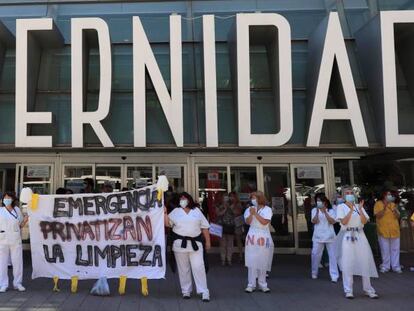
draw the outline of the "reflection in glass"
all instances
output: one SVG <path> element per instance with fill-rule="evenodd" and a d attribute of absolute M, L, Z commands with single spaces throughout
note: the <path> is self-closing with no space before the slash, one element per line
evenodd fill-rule
<path fill-rule="evenodd" d="M 121 189 L 121 167 L 119 166 L 97 166 L 96 169 L 96 183 L 95 188 L 100 192 L 104 191 L 103 190 L 104 185 L 108 185 L 112 186 L 114 192 L 122 190 Z"/>
<path fill-rule="evenodd" d="M 264 190 L 266 198 L 268 202 L 267 204 L 272 208 L 273 214 L 271 221 L 271 232 L 274 237 L 275 247 L 294 247 L 293 213 L 292 208 L 290 192 L 290 188 L 289 167 L 263 167 L 264 185 Z"/>
<path fill-rule="evenodd" d="M 127 172 L 127 187 L 128 189 L 145 187 L 146 186 L 153 184 L 152 168 L 151 166 L 143 167 L 135 166 L 133 167 L 128 167 Z"/>
<path fill-rule="evenodd" d="M 298 240 L 300 248 L 311 248 L 312 242 L 313 227 L 311 221 L 311 211 L 314 205 L 314 198 L 317 193 L 325 193 L 323 166 L 304 166 L 295 168 L 295 190 L 297 209 L 297 220 Z"/>
<path fill-rule="evenodd" d="M 75 193 L 81 193 L 81 192 L 84 187 L 83 182 L 85 178 L 93 178 L 92 170 L 92 166 L 65 166 L 64 173 L 64 188 L 72 190 Z"/>

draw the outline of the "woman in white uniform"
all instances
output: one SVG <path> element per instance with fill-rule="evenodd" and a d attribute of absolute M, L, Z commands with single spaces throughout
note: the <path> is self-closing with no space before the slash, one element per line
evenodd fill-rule
<path fill-rule="evenodd" d="M 312 279 L 317 279 L 318 277 L 319 264 L 321 260 L 324 248 L 326 245 L 329 257 L 329 270 L 332 282 L 336 283 L 339 277 L 335 251 L 334 247 L 335 233 L 333 225 L 336 221 L 336 213 L 331 207 L 329 200 L 318 196 L 316 203 L 316 207 L 311 210 L 311 221 L 314 225 L 313 237 L 312 240 L 313 244 L 311 256 L 311 270 Z"/>
<path fill-rule="evenodd" d="M 192 275 L 195 282 L 197 293 L 202 295 L 202 300 L 206 302 L 210 301 L 209 289 L 208 291 L 204 260 L 203 255 L 203 236 L 205 243 L 205 249 L 209 251 L 210 247 L 209 223 L 199 208 L 198 208 L 189 194 L 184 192 L 180 196 L 180 207 L 175 208 L 170 214 L 165 213 L 165 221 L 166 225 L 172 228 L 173 251 L 175 256 L 183 298 L 188 300 L 191 296 L 192 290 Z"/>
<path fill-rule="evenodd" d="M 0 292 L 3 293 L 7 291 L 9 285 L 8 270 L 9 256 L 13 267 L 13 288 L 19 291 L 25 291 L 25 289 L 22 285 L 23 271 L 23 255 L 22 248 L 21 229 L 25 224 L 27 220 L 23 216 L 20 210 L 17 206 L 13 206 L 13 202 L 15 201 L 15 196 L 13 192 L 6 192 L 3 196 L 2 201 L 2 205 L 0 208 Z"/>
<path fill-rule="evenodd" d="M 253 206 L 250 207 L 245 211 L 244 216 L 246 223 L 250 226 L 246 237 L 245 248 L 245 265 L 248 269 L 248 284 L 244 292 L 250 293 L 254 291 L 257 283 L 261 291 L 266 293 L 271 292 L 267 285 L 266 277 L 266 273 L 271 270 L 274 246 L 269 227 L 272 216 L 272 209 L 268 206 L 266 206 L 266 200 L 263 192 L 259 191 L 251 194 L 251 201 Z"/>
<path fill-rule="evenodd" d="M 356 199 L 352 189 L 344 189 L 343 193 L 345 197 L 345 203 L 341 204 L 337 207 L 337 219 L 341 224 L 341 230 L 337 237 L 336 244 L 336 248 L 339 266 L 342 272 L 343 284 L 346 299 L 353 299 L 353 276 L 361 276 L 362 280 L 363 290 L 367 296 L 374 299 L 379 298 L 371 284 L 370 277 L 378 277 L 378 274 L 370 246 L 363 230 L 364 225 L 368 222 L 369 217 L 363 207 L 363 202 L 360 204 L 355 203 Z"/>

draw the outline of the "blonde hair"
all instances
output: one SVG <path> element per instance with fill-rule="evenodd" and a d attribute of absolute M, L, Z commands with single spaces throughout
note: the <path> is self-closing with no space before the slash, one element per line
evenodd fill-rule
<path fill-rule="evenodd" d="M 258 207 L 259 205 L 261 206 L 265 206 L 266 204 L 266 198 L 263 192 L 261 191 L 257 191 L 252 193 L 251 192 L 250 197 L 255 196 L 257 201 Z"/>

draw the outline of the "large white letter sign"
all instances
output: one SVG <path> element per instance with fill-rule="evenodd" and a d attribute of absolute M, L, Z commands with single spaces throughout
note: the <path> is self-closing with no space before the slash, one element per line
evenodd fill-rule
<path fill-rule="evenodd" d="M 133 49 L 134 109 L 134 147 L 146 147 L 146 97 L 145 74 L 145 68 L 147 69 L 155 90 L 168 123 L 177 147 L 183 147 L 183 105 L 182 72 L 182 54 L 181 31 L 181 16 L 177 15 L 170 15 L 170 43 L 171 85 L 171 97 L 166 86 L 147 37 L 139 17 L 133 17 Z"/>
<path fill-rule="evenodd" d="M 284 144 L 289 141 L 293 132 L 292 90 L 291 61 L 291 44 L 290 27 L 288 22 L 283 16 L 273 13 L 251 13 L 247 14 L 237 14 L 237 86 L 238 108 L 238 120 L 239 142 L 239 146 L 279 146 Z M 251 134 L 251 127 L 250 90 L 250 70 L 249 47 L 249 27 L 254 25 L 257 26 L 273 26 L 277 28 L 278 37 L 277 42 L 279 70 L 279 83 L 278 88 L 279 92 L 280 114 L 280 129 L 279 133 L 273 134 Z"/>
<path fill-rule="evenodd" d="M 218 132 L 217 109 L 216 65 L 215 44 L 215 34 L 214 15 L 203 15 L 203 49 L 204 71 L 205 106 L 206 137 L 206 147 L 218 147 Z"/>
<path fill-rule="evenodd" d="M 385 139 L 386 147 L 414 147 L 414 134 L 399 134 L 398 117 L 397 82 L 396 77 L 395 52 L 394 24 L 401 23 L 414 23 L 414 11 L 385 11 L 380 12 L 381 34 L 382 66 L 383 94 L 384 111 L 385 131 Z"/>
<path fill-rule="evenodd" d="M 71 30 L 72 52 L 71 58 L 72 64 L 71 68 L 72 76 L 72 139 L 72 147 L 83 147 L 83 128 L 84 124 L 90 124 L 104 147 L 113 147 L 114 145 L 100 122 L 109 114 L 111 95 L 112 64 L 111 57 L 111 45 L 109 31 L 106 22 L 99 18 L 73 18 L 71 21 Z M 86 83 L 83 72 L 85 59 L 84 30 L 96 30 L 98 37 L 100 60 L 100 86 L 98 107 L 96 111 L 87 112 L 83 110 L 85 100 L 84 96 Z"/>
<path fill-rule="evenodd" d="M 52 121 L 52 112 L 28 112 L 28 101 L 33 108 L 35 98 L 35 94 L 37 78 L 37 70 L 30 70 L 30 80 L 29 82 L 28 65 L 38 65 L 28 61 L 40 57 L 40 52 L 36 40 L 31 33 L 34 31 L 49 31 L 54 29 L 53 19 L 49 18 L 43 18 L 39 19 L 16 19 L 16 89 L 15 100 L 16 104 L 15 119 L 15 143 L 16 147 L 52 147 L 52 136 L 28 136 L 27 133 L 28 124 L 50 124 Z M 30 42 L 31 50 L 28 54 L 28 46 Z"/>
<path fill-rule="evenodd" d="M 309 45 L 311 51 L 318 50 L 318 47 L 323 47 L 321 51 L 321 56 L 311 61 L 316 61 L 319 67 L 315 72 L 318 72 L 318 79 L 310 79 L 310 90 L 314 92 L 313 103 L 313 107 L 307 141 L 307 146 L 319 146 L 322 129 L 324 120 L 350 120 L 356 146 L 361 147 L 367 147 L 368 143 L 360 108 L 351 69 L 341 28 L 338 13 L 331 12 L 328 19 L 325 38 L 324 42 L 320 42 L 320 38 L 317 33 L 311 37 Z M 343 90 L 347 105 L 347 109 L 326 109 L 326 104 L 328 95 L 331 76 L 335 58 L 337 62 L 339 74 L 342 84 Z"/>

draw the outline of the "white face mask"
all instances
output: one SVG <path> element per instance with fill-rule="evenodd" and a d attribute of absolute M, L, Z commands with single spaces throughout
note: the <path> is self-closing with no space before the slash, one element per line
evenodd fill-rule
<path fill-rule="evenodd" d="M 257 200 L 256 199 L 252 199 L 251 202 L 253 205 L 253 206 L 257 207 Z"/>
<path fill-rule="evenodd" d="M 188 200 L 186 199 L 181 199 L 180 202 L 180 207 L 185 208 L 188 206 Z"/>

